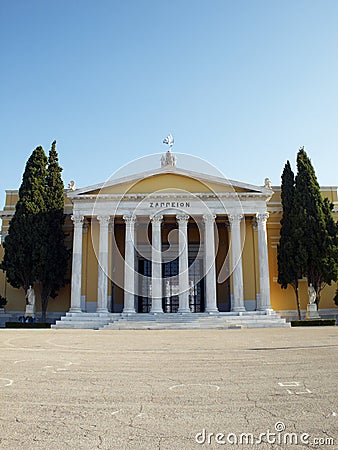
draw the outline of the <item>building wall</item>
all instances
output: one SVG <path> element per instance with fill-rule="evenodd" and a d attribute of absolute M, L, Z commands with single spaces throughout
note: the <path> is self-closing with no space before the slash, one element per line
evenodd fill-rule
<path fill-rule="evenodd" d="M 296 310 L 295 294 L 290 286 L 284 291 L 277 282 L 278 273 L 277 266 L 277 245 L 279 241 L 280 223 L 282 212 L 280 201 L 280 187 L 274 187 L 274 193 L 268 204 L 268 210 L 270 214 L 267 224 L 271 298 L 271 305 L 276 311 Z M 87 302 L 87 310 L 94 310 L 97 299 L 97 280 L 98 268 L 96 255 L 98 251 L 99 225 L 95 219 L 88 219 L 85 225 L 83 239 L 82 291 L 83 301 Z M 244 298 L 247 309 L 254 309 L 257 293 L 259 293 L 259 273 L 257 239 L 257 233 L 254 229 L 252 222 L 253 217 L 247 217 L 243 229 L 244 244 L 242 258 L 243 262 Z M 108 283 L 108 297 L 114 297 L 114 311 L 121 311 L 123 306 L 123 291 L 120 287 L 123 283 L 124 227 L 122 219 L 115 227 L 116 243 L 113 237 L 113 233 L 109 233 L 110 245 L 112 252 L 109 262 L 109 272 L 118 278 L 118 283 L 113 287 L 111 282 Z M 4 273 L 0 270 L 0 294 L 8 299 L 7 311 L 23 312 L 25 308 L 25 301 L 23 289 L 14 289 L 6 282 Z M 174 186 L 176 182 L 175 175 L 169 174 L 161 177 L 143 180 L 130 187 L 130 192 L 146 192 Z M 217 279 L 219 278 L 225 257 L 229 248 L 230 233 L 225 224 L 217 224 L 219 244 L 216 260 Z M 49 301 L 48 312 L 66 312 L 70 306 L 70 284 L 60 290 L 58 297 Z M 217 286 L 218 299 L 222 310 L 227 310 L 229 306 L 229 297 L 232 293 L 231 280 L 225 280 Z M 323 290 L 319 309 L 337 309 L 333 301 L 338 284 L 333 282 L 332 286 L 328 286 Z M 65 231 L 67 235 L 67 244 L 71 249 L 72 241 L 72 224 L 69 214 L 73 208 L 69 199 L 65 196 L 65 210 L 67 217 L 65 224 Z M 191 180 L 187 179 L 186 190 L 192 192 L 211 190 L 219 186 L 207 186 L 197 180 Z M 337 189 L 333 187 L 324 187 L 321 192 L 335 204 L 335 220 L 338 220 L 338 206 Z M 18 196 L 17 191 L 7 191 L 4 212 L 10 213 L 14 211 Z M 307 299 L 307 280 L 301 280 L 299 288 L 301 305 L 302 309 L 306 309 Z M 189 239 L 194 242 L 199 242 L 198 229 L 190 229 L 189 234 Z M 6 233 L 8 229 L 9 219 L 3 216 L 2 223 L 2 234 Z M 138 239 L 145 239 L 139 227 L 138 229 Z M 3 259 L 3 246 L 0 244 L 0 259 Z M 39 301 L 37 301 L 37 310 L 41 310 Z M 39 286 L 35 289 L 39 298 Z"/>
<path fill-rule="evenodd" d="M 280 187 L 273 186 L 274 193 L 268 204 L 268 210 L 270 214 L 267 225 L 270 278 L 271 302 L 273 308 L 278 311 L 285 310 L 293 310 L 297 309 L 295 296 L 293 288 L 289 286 L 286 290 L 282 289 L 277 281 L 278 277 L 277 254 L 277 245 L 279 241 L 280 229 L 280 221 L 282 217 L 281 196 L 281 192 Z M 338 310 L 333 301 L 338 284 L 334 282 L 330 286 L 326 286 L 323 290 L 321 295 L 321 299 L 319 307 L 321 309 L 333 308 Z M 338 200 L 336 187 L 322 187 L 321 191 L 324 198 L 327 197 L 335 206 L 334 216 L 335 221 L 338 221 Z M 307 280 L 305 279 L 299 281 L 299 293 L 301 309 L 306 310 L 308 298 L 307 288 L 308 288 Z"/>

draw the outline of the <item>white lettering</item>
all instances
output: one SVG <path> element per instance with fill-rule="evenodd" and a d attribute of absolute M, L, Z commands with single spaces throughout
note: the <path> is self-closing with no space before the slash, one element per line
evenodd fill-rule
<path fill-rule="evenodd" d="M 298 435 L 295 433 L 285 433 L 283 436 L 284 440 L 284 444 L 288 444 L 288 440 L 289 440 L 289 444 L 293 445 L 297 445 L 298 443 Z"/>
<path fill-rule="evenodd" d="M 219 433 L 215 435 L 215 441 L 217 444 L 224 445 L 226 444 L 226 441 L 224 439 L 225 435 L 223 433 Z"/>
<path fill-rule="evenodd" d="M 239 437 L 239 444 L 251 444 L 251 446 L 254 442 L 254 437 L 252 433 L 241 433 Z"/>
<path fill-rule="evenodd" d="M 266 435 L 266 433 L 260 433 L 258 439 L 256 441 L 257 444 L 260 444 L 264 441 L 262 440 Z"/>
<path fill-rule="evenodd" d="M 206 430 L 204 429 L 203 428 L 202 432 L 196 434 L 195 439 L 196 443 L 200 444 L 204 444 L 206 439 Z"/>
<path fill-rule="evenodd" d="M 268 430 L 266 434 L 268 444 L 269 443 L 274 444 L 276 441 L 276 433 L 272 433 Z M 270 440 L 270 437 L 272 437 L 272 440 Z"/>
<path fill-rule="evenodd" d="M 212 441 L 212 439 L 211 439 L 214 435 L 214 433 L 209 433 L 207 439 L 207 444 L 211 445 Z"/>
<path fill-rule="evenodd" d="M 227 436 L 227 440 L 229 444 L 233 444 L 237 445 L 238 441 L 237 440 L 237 435 L 234 433 L 229 433 Z"/>

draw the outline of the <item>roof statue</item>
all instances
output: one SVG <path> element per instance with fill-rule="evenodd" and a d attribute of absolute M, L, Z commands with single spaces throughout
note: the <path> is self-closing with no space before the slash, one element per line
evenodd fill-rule
<path fill-rule="evenodd" d="M 265 178 L 264 183 L 264 187 L 267 189 L 271 190 L 272 188 L 272 184 L 270 179 L 269 178 Z"/>
<path fill-rule="evenodd" d="M 72 191 L 76 190 L 75 182 L 76 181 L 72 180 L 68 183 L 68 189 L 72 190 Z"/>
<path fill-rule="evenodd" d="M 171 149 L 174 143 L 174 139 L 172 135 L 170 133 L 164 140 L 163 138 L 163 143 L 168 144 L 169 148 L 165 155 L 166 156 L 162 155 L 161 160 L 161 167 L 171 166 L 176 168 L 176 164 L 177 160 L 176 156 L 171 153 Z"/>
<path fill-rule="evenodd" d="M 169 147 L 169 149 L 165 155 L 166 156 L 162 155 L 161 160 L 161 167 L 165 167 L 169 166 L 176 167 L 177 158 L 171 152 L 171 148 L 174 144 L 174 139 L 171 134 L 167 134 L 169 135 L 164 139 L 163 140 L 163 144 L 167 144 Z"/>
<path fill-rule="evenodd" d="M 174 139 L 172 135 L 170 133 L 163 141 L 163 143 L 167 144 L 169 147 L 170 150 L 171 148 L 172 147 L 174 143 Z"/>

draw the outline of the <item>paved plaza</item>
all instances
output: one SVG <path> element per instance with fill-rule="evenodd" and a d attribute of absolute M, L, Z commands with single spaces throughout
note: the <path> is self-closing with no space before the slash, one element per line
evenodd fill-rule
<path fill-rule="evenodd" d="M 175 331 L 17 330 L 1 329 L 0 406 L 0 448 L 8 450 L 26 449 L 65 449 L 174 450 L 230 448 L 259 449 L 338 448 L 337 423 L 337 369 L 338 327 L 287 329 Z"/>

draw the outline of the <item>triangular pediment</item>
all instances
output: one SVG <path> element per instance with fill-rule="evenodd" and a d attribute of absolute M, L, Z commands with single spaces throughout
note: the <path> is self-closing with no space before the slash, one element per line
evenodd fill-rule
<path fill-rule="evenodd" d="M 267 188 L 230 180 L 225 178 L 174 167 L 169 167 L 140 173 L 125 177 L 110 180 L 107 182 L 75 190 L 69 193 L 70 198 L 76 198 L 89 196 L 101 196 L 133 194 L 150 194 L 163 191 L 175 193 L 185 191 L 185 192 L 206 194 L 215 193 L 252 193 L 270 195 L 271 191 Z"/>

